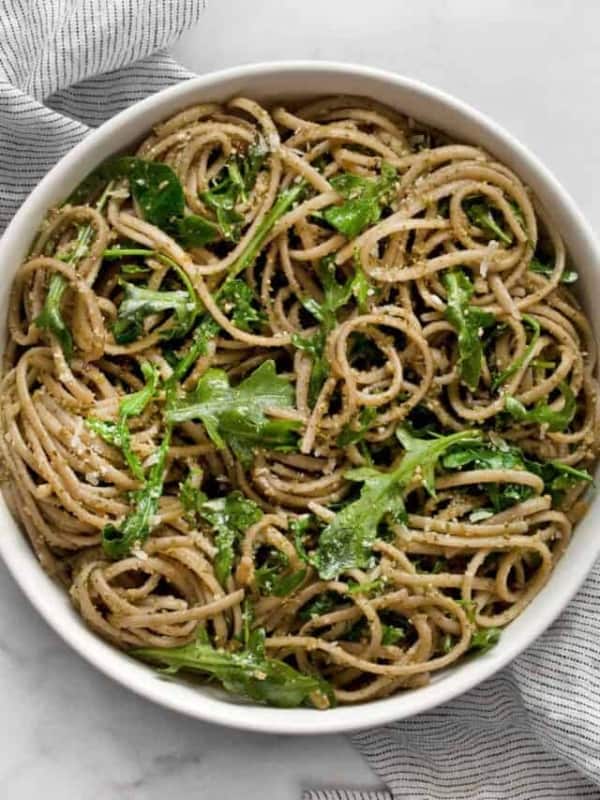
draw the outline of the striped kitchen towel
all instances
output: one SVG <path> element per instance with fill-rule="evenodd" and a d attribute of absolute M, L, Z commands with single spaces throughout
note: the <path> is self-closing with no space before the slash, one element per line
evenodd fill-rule
<path fill-rule="evenodd" d="M 475 800 L 550 800 L 600 797 L 600 569 L 598 565 L 582 590 L 554 626 L 516 662 L 493 679 L 443 707 L 414 719 L 354 735 L 353 741 L 388 788 L 383 793 L 332 789 L 306 791 L 304 800 Z M 165 86 L 189 77 L 163 50 L 201 16 L 202 0 L 0 0 L 0 226 L 1 231 L 22 201 L 47 170 L 90 130 L 123 108 Z"/>
<path fill-rule="evenodd" d="M 198 0 L 0 0 L 0 231 L 5 227 L 18 207 L 44 174 L 89 131 L 124 108 L 158 90 L 191 76 L 163 50 L 199 19 L 204 4 Z"/>

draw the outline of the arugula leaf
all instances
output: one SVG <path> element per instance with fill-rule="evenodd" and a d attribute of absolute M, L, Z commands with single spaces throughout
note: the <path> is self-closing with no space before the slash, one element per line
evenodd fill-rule
<path fill-rule="evenodd" d="M 132 493 L 131 498 L 133 508 L 123 521 L 118 524 L 107 524 L 104 528 L 102 534 L 102 544 L 104 551 L 110 558 L 117 559 L 125 557 L 130 551 L 133 546 L 143 544 L 150 534 L 162 494 L 164 480 L 166 472 L 167 458 L 171 436 L 171 430 L 168 426 L 158 450 L 156 461 L 152 466 L 142 488 Z"/>
<path fill-rule="evenodd" d="M 219 369 L 209 369 L 200 379 L 194 392 L 167 412 L 167 420 L 173 424 L 199 418 L 203 423 L 209 436 L 218 448 L 223 448 L 226 442 L 245 466 L 251 463 L 254 448 L 260 446 L 284 452 L 295 449 L 297 442 L 297 433 L 300 423 L 293 420 L 268 420 L 264 413 L 267 408 L 292 408 L 294 399 L 293 387 L 287 379 L 277 374 L 272 359 L 264 362 L 250 375 L 235 387 L 231 387 L 226 373 Z"/>
<path fill-rule="evenodd" d="M 313 297 L 301 299 L 302 304 L 315 318 L 320 324 L 319 330 L 309 337 L 304 337 L 300 334 L 292 334 L 292 345 L 310 354 L 312 358 L 312 365 L 309 386 L 309 401 L 313 406 L 330 371 L 329 363 L 325 355 L 325 347 L 328 336 L 337 325 L 337 312 L 349 302 L 352 297 L 356 298 L 359 305 L 365 302 L 369 288 L 369 284 L 359 264 L 355 264 L 355 273 L 342 283 L 337 281 L 334 256 L 329 256 L 322 259 L 318 266 L 317 271 L 323 290 L 323 300 L 319 303 Z"/>
<path fill-rule="evenodd" d="M 555 460 L 541 463 L 526 459 L 526 468 L 530 471 L 540 476 L 544 482 L 544 491 L 550 493 L 555 504 L 560 505 L 565 491 L 575 486 L 578 482 L 583 481 L 593 484 L 593 478 L 587 470 L 576 469 L 568 465 Z"/>
<path fill-rule="evenodd" d="M 496 627 L 489 628 L 480 628 L 475 631 L 472 636 L 469 651 L 477 651 L 481 654 L 487 652 L 498 643 L 501 635 L 501 629 Z"/>
<path fill-rule="evenodd" d="M 503 230 L 498 224 L 488 203 L 483 197 L 478 196 L 464 202 L 465 211 L 469 220 L 475 225 L 480 228 L 492 238 L 496 239 L 507 245 L 513 244 L 513 236 L 511 232 Z"/>
<path fill-rule="evenodd" d="M 187 351 L 176 363 L 173 368 L 173 373 L 167 381 L 167 388 L 172 389 L 176 386 L 177 382 L 183 379 L 192 366 L 195 364 L 199 357 L 206 354 L 209 341 L 218 334 L 220 327 L 211 315 L 205 315 L 196 326 L 191 338 L 191 343 Z"/>
<path fill-rule="evenodd" d="M 538 423 L 542 425 L 547 425 L 549 430 L 553 432 L 566 430 L 576 414 L 577 408 L 576 398 L 568 383 L 562 381 L 558 388 L 564 399 L 563 407 L 557 411 L 553 410 L 546 400 L 540 400 L 533 408 L 528 409 L 518 400 L 510 395 L 505 398 L 505 409 L 517 422 L 532 423 Z"/>
<path fill-rule="evenodd" d="M 381 644 L 385 646 L 394 645 L 406 638 L 406 632 L 404 629 L 389 625 L 383 623 L 382 628 L 382 635 Z"/>
<path fill-rule="evenodd" d="M 219 304 L 222 310 L 230 316 L 234 325 L 241 330 L 248 331 L 258 330 L 266 320 L 266 314 L 253 305 L 254 295 L 251 287 L 239 279 L 233 279 L 224 283 L 223 288 L 219 295 Z"/>
<path fill-rule="evenodd" d="M 230 268 L 228 280 L 232 279 L 254 263 L 271 231 L 276 223 L 300 198 L 306 188 L 304 183 L 300 182 L 292 185 L 280 193 L 272 207 L 258 226 L 251 239 L 243 251 Z"/>
<path fill-rule="evenodd" d="M 117 343 L 124 344 L 131 342 L 139 338 L 143 331 L 143 321 L 148 316 L 168 311 L 173 311 L 173 324 L 161 331 L 161 338 L 170 339 L 185 336 L 194 323 L 197 314 L 198 306 L 195 296 L 191 296 L 188 290 L 159 291 L 146 288 L 124 281 L 119 282 L 124 288 L 124 295 L 118 310 L 118 316 L 112 326 L 113 335 Z"/>
<path fill-rule="evenodd" d="M 557 461 L 540 462 L 527 458 L 519 448 L 499 441 L 498 444 L 484 443 L 470 443 L 454 445 L 441 459 L 442 467 L 449 470 L 459 470 L 466 467 L 471 469 L 516 470 L 526 470 L 540 477 L 544 482 L 544 491 L 551 494 L 554 502 L 559 503 L 562 492 L 580 481 L 592 482 L 592 477 L 586 470 L 579 470 Z M 487 493 L 493 506 L 493 514 L 501 511 L 532 496 L 534 491 L 528 486 L 513 484 L 483 484 L 481 488 Z M 481 521 L 492 514 L 486 509 L 478 509 L 471 514 L 471 522 Z"/>
<path fill-rule="evenodd" d="M 343 570 L 368 567 L 371 559 L 371 546 L 377 537 L 379 524 L 388 514 L 400 522 L 407 517 L 404 502 L 404 493 L 419 469 L 425 487 L 430 493 L 434 493 L 434 469 L 440 457 L 455 443 L 480 440 L 480 434 L 474 431 L 463 431 L 434 439 L 416 439 L 405 429 L 397 429 L 397 435 L 406 452 L 396 468 L 386 473 L 372 467 L 365 467 L 352 470 L 344 475 L 349 480 L 362 482 L 363 486 L 359 498 L 342 509 L 321 533 L 317 552 L 312 561 L 323 580 L 335 579 Z"/>
<path fill-rule="evenodd" d="M 447 273 L 442 279 L 447 292 L 447 305 L 444 316 L 458 333 L 459 365 L 463 382 L 474 392 L 479 382 L 483 355 L 483 348 L 481 340 L 480 331 L 492 325 L 495 320 L 494 315 L 479 308 L 469 304 L 473 293 L 473 285 L 465 273 L 459 270 Z"/>
<path fill-rule="evenodd" d="M 246 650 L 239 652 L 231 652 L 214 648 L 210 643 L 203 628 L 202 633 L 194 642 L 182 646 L 170 648 L 139 648 L 129 651 L 133 656 L 160 666 L 172 673 L 182 670 L 207 674 L 219 681 L 228 692 L 250 698 L 257 702 L 283 708 L 292 708 L 309 704 L 321 709 L 335 704 L 334 689 L 323 679 L 301 673 L 283 661 L 266 657 L 264 649 L 264 631 L 260 629 L 252 631 Z"/>
<path fill-rule="evenodd" d="M 150 401 L 155 398 L 158 384 L 158 373 L 155 367 L 149 362 L 142 362 L 141 368 L 145 383 L 144 387 L 137 392 L 127 395 L 120 400 L 117 423 L 92 417 L 86 420 L 87 427 L 110 444 L 121 449 L 126 462 L 135 478 L 143 481 L 144 473 L 140 460 L 131 448 L 130 432 L 127 422 L 129 418 L 141 415 Z"/>
<path fill-rule="evenodd" d="M 203 469 L 196 467 L 190 469 L 187 476 L 184 481 L 179 484 L 179 498 L 184 510 L 185 517 L 190 524 L 194 525 L 201 512 L 201 508 L 208 498 L 206 494 L 200 489 L 203 477 Z"/>
<path fill-rule="evenodd" d="M 360 442 L 364 439 L 365 434 L 369 429 L 371 425 L 377 417 L 377 411 L 375 407 L 363 407 L 358 416 L 358 427 L 353 427 L 349 424 L 345 425 L 342 430 L 337 439 L 338 446 L 343 447 Z"/>
<path fill-rule="evenodd" d="M 533 272 L 547 276 L 550 276 L 554 270 L 554 267 L 550 264 L 546 263 L 535 257 L 533 257 L 529 265 L 529 270 Z M 565 268 L 559 281 L 564 284 L 572 284 L 578 280 L 578 273 L 572 269 Z"/>
<path fill-rule="evenodd" d="M 281 597 L 287 596 L 298 588 L 306 576 L 307 572 L 305 568 L 286 574 L 285 570 L 289 565 L 289 559 L 284 552 L 271 548 L 267 558 L 255 571 L 255 581 L 261 593 Z"/>
<path fill-rule="evenodd" d="M 528 315 L 523 315 L 523 321 L 532 328 L 533 334 L 529 343 L 520 357 L 516 359 L 503 371 L 494 377 L 490 388 L 494 391 L 516 373 L 529 360 L 540 335 L 541 327 L 538 321 L 534 318 Z"/>
<path fill-rule="evenodd" d="M 389 200 L 391 194 L 398 179 L 397 172 L 391 165 L 383 163 L 380 178 L 373 179 L 346 172 L 332 178 L 330 182 L 332 186 L 344 199 L 344 203 L 326 208 L 322 213 L 322 217 L 333 227 L 349 239 L 354 238 L 370 225 L 375 224 L 380 219 L 383 208 Z"/>
<path fill-rule="evenodd" d="M 66 359 L 70 360 L 73 354 L 73 340 L 70 332 L 62 317 L 60 308 L 62 297 L 68 285 L 67 281 L 61 274 L 55 273 L 50 278 L 48 290 L 42 310 L 39 315 L 35 318 L 34 323 L 38 328 L 47 330 L 54 335 L 61 347 Z"/>
<path fill-rule="evenodd" d="M 185 214 L 185 202 L 183 188 L 176 174 L 169 165 L 132 156 L 115 156 L 105 161 L 88 176 L 69 198 L 69 202 L 82 203 L 105 183 L 117 179 L 128 178 L 131 193 L 139 205 L 144 219 L 178 239 L 183 246 L 190 247 L 202 246 L 216 240 L 219 235 L 218 228 L 208 220 L 193 214 Z"/>
<path fill-rule="evenodd" d="M 509 446 L 501 441 L 497 446 L 487 442 L 467 442 L 452 446 L 442 458 L 441 463 L 445 469 L 456 470 L 466 467 L 478 470 L 484 469 L 497 470 L 516 470 L 525 468 L 525 460 L 523 454 L 519 448 Z"/>
<path fill-rule="evenodd" d="M 352 595 L 358 594 L 375 595 L 381 592 L 387 583 L 386 577 L 381 577 L 370 581 L 365 581 L 361 583 L 351 582 L 348 585 L 348 593 Z"/>
<path fill-rule="evenodd" d="M 50 278 L 48 290 L 42 310 L 33 323 L 40 329 L 45 329 L 55 336 L 62 349 L 66 359 L 70 360 L 73 354 L 73 340 L 70 332 L 62 317 L 60 306 L 63 295 L 67 287 L 68 283 L 63 274 L 53 273 Z M 78 235 L 73 247 L 70 252 L 63 256 L 56 256 L 72 266 L 87 254 L 94 232 L 93 227 L 91 223 L 79 227 Z M 108 198 L 111 186 L 108 185 L 96 203 L 96 210 L 101 211 L 104 207 Z"/>
<path fill-rule="evenodd" d="M 217 553 L 214 560 L 215 574 L 220 583 L 224 584 L 231 573 L 234 557 L 234 545 L 246 532 L 249 527 L 259 521 L 262 516 L 262 512 L 256 503 L 248 499 L 239 491 L 235 491 L 224 497 L 204 501 L 196 510 L 200 517 L 206 521 L 215 531 L 214 543 L 217 549 Z"/>
<path fill-rule="evenodd" d="M 317 617 L 326 615 L 339 605 L 340 599 L 336 593 L 331 592 L 327 592 L 316 596 L 311 602 L 304 605 L 298 615 L 301 620 L 305 622 Z"/>
<path fill-rule="evenodd" d="M 237 154 L 231 157 L 220 172 L 211 182 L 209 190 L 200 194 L 201 200 L 215 212 L 220 230 L 224 238 L 231 241 L 239 241 L 243 216 L 234 210 L 236 205 L 240 200 L 246 200 L 248 195 L 254 184 L 268 152 L 258 143 L 250 147 L 246 156 Z"/>

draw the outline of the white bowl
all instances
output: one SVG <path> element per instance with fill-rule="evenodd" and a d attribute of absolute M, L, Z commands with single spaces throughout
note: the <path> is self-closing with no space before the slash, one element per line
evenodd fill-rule
<path fill-rule="evenodd" d="M 600 249 L 591 229 L 563 187 L 527 149 L 489 118 L 441 91 L 395 74 L 353 65 L 319 62 L 283 62 L 239 67 L 199 77 L 167 89 L 123 111 L 88 136 L 47 174 L 16 214 L 0 242 L 3 281 L 0 290 L 0 319 L 5 320 L 12 277 L 28 250 L 33 235 L 48 208 L 66 197 L 85 175 L 107 156 L 136 142 L 157 122 L 191 104 L 243 94 L 265 101 L 339 93 L 371 96 L 421 121 L 453 134 L 459 140 L 481 145 L 515 170 L 544 204 L 562 235 L 580 274 L 580 293 L 585 298 L 600 296 Z M 113 648 L 91 632 L 77 615 L 64 590 L 45 575 L 4 503 L 0 501 L 0 552 L 18 584 L 43 617 L 77 652 L 105 673 L 144 697 L 193 717 L 238 728 L 270 733 L 319 734 L 368 728 L 417 714 L 450 700 L 484 680 L 511 661 L 552 623 L 581 585 L 600 551 L 600 540 L 595 519 L 599 499 L 595 500 L 547 585 L 524 612 L 506 628 L 498 645 L 486 654 L 436 675 L 429 686 L 361 705 L 321 711 L 309 709 L 284 710 L 244 704 L 211 687 L 199 687 L 163 680 L 155 671 Z M 598 341 L 597 317 L 592 316 Z"/>

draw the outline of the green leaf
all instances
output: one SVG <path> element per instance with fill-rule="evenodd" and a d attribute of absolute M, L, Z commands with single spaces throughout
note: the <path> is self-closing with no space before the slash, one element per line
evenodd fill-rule
<path fill-rule="evenodd" d="M 395 645 L 400 641 L 406 639 L 406 632 L 404 629 L 389 625 L 383 623 L 382 628 L 382 635 L 381 644 L 385 646 Z"/>
<path fill-rule="evenodd" d="M 182 380 L 199 358 L 207 353 L 209 341 L 215 337 L 220 330 L 219 324 L 215 321 L 213 317 L 207 314 L 203 316 L 194 329 L 191 339 L 191 343 L 187 351 L 177 362 L 173 368 L 173 374 L 166 382 L 168 391 L 172 391 L 178 381 Z"/>
<path fill-rule="evenodd" d="M 174 235 L 181 245 L 187 248 L 203 247 L 219 238 L 218 230 L 213 223 L 200 216 L 193 214 L 187 214 L 177 220 L 174 225 Z"/>
<path fill-rule="evenodd" d="M 317 617 L 326 615 L 335 609 L 339 605 L 340 599 L 339 594 L 327 592 L 316 596 L 313 600 L 303 606 L 299 613 L 299 618 L 305 622 Z"/>
<path fill-rule="evenodd" d="M 144 219 L 176 238 L 185 246 L 202 246 L 218 238 L 219 233 L 217 227 L 207 220 L 193 214 L 185 214 L 185 202 L 183 189 L 177 176 L 169 165 L 132 156 L 115 156 L 104 162 L 91 173 L 74 192 L 68 200 L 73 203 L 82 203 L 109 181 L 128 178 L 131 193 L 140 207 Z"/>
<path fill-rule="evenodd" d="M 48 331 L 55 336 L 67 360 L 71 359 L 73 352 L 73 342 L 71 334 L 61 315 L 61 301 L 68 284 L 65 278 L 61 274 L 53 273 L 50 279 L 48 290 L 42 310 L 34 322 L 37 327 Z M 79 227 L 77 238 L 71 251 L 61 259 L 67 263 L 73 265 L 86 256 L 95 231 L 90 223 Z M 102 194 L 96 204 L 96 210 L 101 211 L 105 205 L 109 195 L 110 184 Z"/>
<path fill-rule="evenodd" d="M 501 385 L 514 375 L 524 364 L 528 363 L 540 335 L 541 329 L 539 322 L 534 318 L 528 315 L 523 315 L 523 321 L 532 328 L 533 334 L 529 343 L 520 357 L 514 360 L 511 365 L 496 376 L 493 380 L 491 386 L 492 390 L 494 391 Z"/>
<path fill-rule="evenodd" d="M 397 435 L 406 452 L 398 466 L 389 472 L 384 472 L 372 467 L 365 467 L 348 471 L 345 476 L 349 480 L 362 482 L 363 486 L 359 498 L 345 506 L 325 528 L 320 535 L 318 550 L 312 561 L 318 570 L 321 578 L 327 580 L 335 578 L 344 570 L 369 567 L 372 545 L 377 537 L 379 524 L 388 515 L 397 520 L 405 519 L 404 493 L 419 469 L 425 487 L 430 493 L 434 493 L 434 470 L 439 459 L 453 444 L 463 441 L 477 441 L 481 435 L 474 431 L 463 431 L 434 439 L 416 439 L 407 430 L 397 429 Z"/>
<path fill-rule="evenodd" d="M 203 477 L 203 469 L 196 467 L 190 469 L 187 476 L 183 482 L 179 484 L 179 498 L 184 510 L 186 518 L 190 524 L 195 525 L 201 512 L 201 508 L 208 499 L 205 493 L 201 489 L 201 485 Z"/>
<path fill-rule="evenodd" d="M 143 332 L 143 322 L 146 317 L 169 311 L 173 312 L 171 325 L 161 331 L 161 338 L 165 339 L 178 338 L 186 335 L 194 323 L 197 314 L 198 304 L 195 295 L 190 295 L 189 291 L 185 290 L 162 291 L 152 290 L 125 281 L 121 281 L 124 291 L 124 295 L 118 310 L 118 316 L 112 326 L 112 330 L 116 343 L 125 344 L 137 340 Z"/>
<path fill-rule="evenodd" d="M 337 439 L 338 446 L 343 447 L 357 443 L 363 440 L 366 433 L 377 417 L 377 409 L 374 407 L 363 407 L 358 416 L 358 427 L 353 427 L 349 424 L 345 425 L 342 430 Z"/>
<path fill-rule="evenodd" d="M 248 153 L 244 156 L 236 154 L 231 157 L 220 172 L 211 182 L 209 190 L 200 194 L 201 200 L 215 212 L 220 230 L 224 238 L 231 241 L 239 241 L 243 216 L 235 210 L 236 204 L 241 200 L 246 200 L 255 183 L 259 172 L 265 160 L 268 151 L 258 143 L 249 148 Z"/>
<path fill-rule="evenodd" d="M 529 270 L 536 273 L 544 275 L 548 277 L 553 273 L 554 269 L 553 265 L 543 262 L 540 259 L 533 257 L 529 265 Z M 572 269 L 565 268 L 559 281 L 565 284 L 572 284 L 578 280 L 578 273 Z"/>
<path fill-rule="evenodd" d="M 370 581 L 365 581 L 361 583 L 351 582 L 348 585 L 348 593 L 352 595 L 360 594 L 371 595 L 376 595 L 381 593 L 387 582 L 386 577 L 381 577 Z"/>
<path fill-rule="evenodd" d="M 331 686 L 322 679 L 301 673 L 281 660 L 269 658 L 264 654 L 264 631 L 256 630 L 251 634 L 247 649 L 240 652 L 230 652 L 212 647 L 204 638 L 183 646 L 171 648 L 140 648 L 129 651 L 131 655 L 175 672 L 182 670 L 206 674 L 218 680 L 226 690 L 234 694 L 249 698 L 257 702 L 283 708 L 293 708 L 305 705 L 314 705 L 320 708 L 335 704 L 335 698 Z"/>
<path fill-rule="evenodd" d="M 325 352 L 327 338 L 337 325 L 337 312 L 346 305 L 355 297 L 360 307 L 366 300 L 370 286 L 360 266 L 355 260 L 355 273 L 342 283 L 337 280 L 334 256 L 329 256 L 322 259 L 317 270 L 323 292 L 323 300 L 319 303 L 313 298 L 300 299 L 304 306 L 320 324 L 319 330 L 307 338 L 298 333 L 292 334 L 292 344 L 297 348 L 311 354 L 312 364 L 309 385 L 309 403 L 314 405 L 321 389 L 330 372 L 330 367 Z"/>
<path fill-rule="evenodd" d="M 550 432 L 562 431 L 566 430 L 576 414 L 577 408 L 576 398 L 568 383 L 562 381 L 558 388 L 563 397 L 563 405 L 561 409 L 556 411 L 551 408 L 547 401 L 541 399 L 533 408 L 528 409 L 518 400 L 510 395 L 505 398 L 505 409 L 517 422 L 532 423 L 537 423 L 541 425 L 547 425 Z"/>
<path fill-rule="evenodd" d="M 254 578 L 257 586 L 262 594 L 284 597 L 294 592 L 303 582 L 307 573 L 306 567 L 294 572 L 288 572 L 289 560 L 285 553 L 274 548 L 271 548 L 266 559 L 260 566 L 256 568 Z"/>
<path fill-rule="evenodd" d="M 156 461 L 152 466 L 142 488 L 132 493 L 132 509 L 122 522 L 118 524 L 109 524 L 104 527 L 102 535 L 102 544 L 104 551 L 110 558 L 117 559 L 125 557 L 134 546 L 141 546 L 149 536 L 153 525 L 153 519 L 157 513 L 162 493 L 167 461 L 167 456 L 170 444 L 171 430 L 167 428 L 157 454 Z"/>
<path fill-rule="evenodd" d="M 331 179 L 331 185 L 345 200 L 339 205 L 328 207 L 322 213 L 323 218 L 333 227 L 349 239 L 355 238 L 365 229 L 379 221 L 383 208 L 389 202 L 390 196 L 397 182 L 398 178 L 396 171 L 391 165 L 384 163 L 380 177 L 376 179 L 367 178 L 347 172 L 336 176 Z"/>
<path fill-rule="evenodd" d="M 592 482 L 592 477 L 586 470 L 579 470 L 557 461 L 539 462 L 526 457 L 518 447 L 508 445 L 499 439 L 497 444 L 485 443 L 468 443 L 455 445 L 442 457 L 441 464 L 447 470 L 476 469 L 505 470 L 526 470 L 540 477 L 544 482 L 544 492 L 551 494 L 555 502 L 559 501 L 561 493 L 581 481 Z M 476 509 L 470 516 L 470 522 L 478 522 L 533 495 L 533 489 L 529 486 L 513 484 L 496 484 L 486 483 L 480 487 L 489 497 L 493 506 L 493 513 L 488 509 Z"/>
<path fill-rule="evenodd" d="M 480 628 L 475 631 L 472 636 L 469 651 L 477 651 L 481 654 L 487 652 L 498 643 L 501 635 L 501 629 L 496 627 L 492 627 L 488 628 Z"/>
<path fill-rule="evenodd" d="M 267 213 L 259 225 L 245 248 L 230 268 L 228 280 L 232 279 L 252 265 L 258 256 L 275 223 L 298 201 L 305 190 L 304 182 L 294 184 L 280 193 L 272 207 Z"/>
<path fill-rule="evenodd" d="M 223 289 L 219 294 L 219 306 L 228 315 L 235 326 L 244 331 L 252 331 L 259 330 L 267 318 L 261 310 L 254 305 L 254 292 L 250 286 L 239 279 L 233 279 L 223 284 Z"/>
<path fill-rule="evenodd" d="M 482 196 L 465 201 L 464 206 L 467 216 L 472 223 L 480 228 L 492 238 L 498 240 L 507 245 L 512 244 L 513 236 L 511 232 L 503 230 L 497 223 L 492 210 L 486 200 Z"/>
<path fill-rule="evenodd" d="M 259 521 L 262 516 L 262 512 L 255 502 L 248 499 L 239 491 L 234 491 L 227 496 L 203 502 L 197 510 L 198 515 L 209 524 L 215 532 L 214 542 L 217 549 L 217 553 L 214 560 L 215 574 L 220 583 L 224 585 L 231 572 L 234 559 L 234 545 L 245 534 L 249 527 Z"/>
<path fill-rule="evenodd" d="M 447 306 L 445 312 L 445 317 L 455 329 L 458 334 L 459 365 L 462 378 L 465 384 L 474 392 L 479 382 L 483 356 L 483 347 L 481 339 L 481 330 L 490 326 L 496 321 L 492 314 L 469 304 L 473 293 L 473 287 L 471 282 L 464 272 L 457 270 L 446 274 L 442 279 L 447 292 Z"/>
<path fill-rule="evenodd" d="M 188 420 L 201 419 L 210 438 L 218 448 L 223 448 L 226 442 L 245 466 L 250 464 L 256 447 L 287 451 L 296 447 L 299 422 L 292 420 L 269 420 L 265 415 L 265 410 L 271 408 L 292 408 L 294 400 L 293 386 L 288 379 L 277 375 L 274 362 L 268 359 L 236 387 L 231 387 L 226 373 L 219 369 L 210 369 L 201 377 L 195 390 L 191 395 L 175 403 L 174 407 L 167 411 L 167 419 L 172 423 L 180 423 Z"/>
<path fill-rule="evenodd" d="M 137 392 L 127 395 L 120 400 L 119 406 L 118 421 L 114 422 L 92 418 L 86 420 L 87 427 L 110 444 L 120 448 L 123 453 L 124 458 L 132 473 L 139 480 L 143 480 L 144 474 L 140 460 L 131 448 L 130 433 L 127 421 L 133 417 L 140 416 L 148 404 L 156 397 L 159 377 L 156 368 L 149 362 L 142 362 L 141 367 L 145 382 L 144 387 Z"/>
<path fill-rule="evenodd" d="M 70 360 L 73 354 L 73 342 L 71 334 L 62 316 L 60 308 L 62 297 L 68 285 L 66 280 L 61 274 L 55 273 L 50 278 L 48 290 L 42 310 L 39 315 L 35 318 L 34 322 L 37 327 L 48 331 L 56 338 L 62 349 L 66 359 Z"/>

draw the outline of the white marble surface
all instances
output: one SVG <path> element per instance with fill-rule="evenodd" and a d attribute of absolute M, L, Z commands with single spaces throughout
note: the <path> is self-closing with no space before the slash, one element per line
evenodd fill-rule
<path fill-rule="evenodd" d="M 600 3 L 593 0 L 360 0 L 209 0 L 201 24 L 172 49 L 178 58 L 192 70 L 207 71 L 246 62 L 286 58 L 341 59 L 388 68 L 435 84 L 472 103 L 498 120 L 530 146 L 566 185 L 592 223 L 600 216 Z M 33 611 L 4 569 L 0 566 L 0 714 L 3 721 L 0 752 L 0 797 L 10 800 L 159 800 L 175 796 L 187 800 L 242 797 L 246 800 L 285 800 L 300 797 L 302 787 L 318 785 L 375 786 L 377 780 L 343 737 L 292 738 L 255 736 L 201 724 L 155 707 L 115 685 L 70 651 Z"/>

